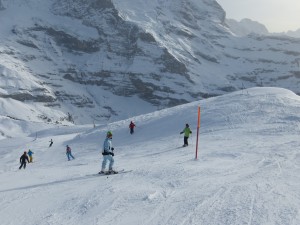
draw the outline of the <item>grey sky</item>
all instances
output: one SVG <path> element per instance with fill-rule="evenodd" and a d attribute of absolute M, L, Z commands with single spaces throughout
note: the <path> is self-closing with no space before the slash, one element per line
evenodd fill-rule
<path fill-rule="evenodd" d="M 300 28 L 300 0 L 216 0 L 222 7 L 226 12 L 226 17 L 235 19 L 239 21 L 244 18 L 248 18 L 252 20 L 257 21 L 265 25 L 270 32 L 281 32 L 291 30 L 296 30 Z"/>

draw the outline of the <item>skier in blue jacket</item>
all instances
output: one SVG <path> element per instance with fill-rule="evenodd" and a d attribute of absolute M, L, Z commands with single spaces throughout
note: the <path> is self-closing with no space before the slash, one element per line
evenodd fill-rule
<path fill-rule="evenodd" d="M 32 163 L 33 161 L 33 156 L 31 156 L 35 153 L 33 152 L 29 149 L 28 153 L 29 159 L 29 163 Z"/>
<path fill-rule="evenodd" d="M 102 154 L 103 155 L 102 168 L 99 174 L 106 173 L 112 174 L 117 172 L 113 170 L 114 160 L 113 155 L 114 157 L 114 152 L 113 154 L 114 149 L 112 146 L 112 132 L 110 131 L 108 131 L 106 137 L 105 142 L 104 140 Z M 109 162 L 109 168 L 108 172 L 105 172 L 105 168 L 107 163 L 108 160 Z"/>

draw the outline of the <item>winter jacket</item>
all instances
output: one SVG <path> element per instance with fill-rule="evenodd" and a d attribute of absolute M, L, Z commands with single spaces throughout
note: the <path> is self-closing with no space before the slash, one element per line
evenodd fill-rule
<path fill-rule="evenodd" d="M 185 138 L 186 137 L 190 137 L 189 136 L 192 132 L 189 127 L 185 127 L 183 131 L 180 133 L 184 133 Z"/>
<path fill-rule="evenodd" d="M 20 158 L 20 163 L 26 163 L 26 159 L 29 164 L 29 159 L 27 155 L 28 154 L 23 154 Z"/>
<path fill-rule="evenodd" d="M 28 156 L 31 157 L 34 153 L 33 152 L 29 150 L 28 152 Z"/>
<path fill-rule="evenodd" d="M 135 125 L 134 123 L 130 123 L 129 128 L 132 129 L 136 126 Z"/>
<path fill-rule="evenodd" d="M 103 149 L 102 154 L 105 155 L 113 155 L 113 152 L 114 148 L 112 146 L 112 139 L 107 137 L 104 142 L 103 145 Z"/>
<path fill-rule="evenodd" d="M 68 146 L 66 149 L 66 153 L 71 153 L 71 148 Z"/>

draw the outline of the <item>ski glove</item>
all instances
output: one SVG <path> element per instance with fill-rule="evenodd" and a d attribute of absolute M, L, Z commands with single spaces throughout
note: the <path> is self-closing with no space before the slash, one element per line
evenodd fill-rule
<path fill-rule="evenodd" d="M 110 155 L 114 156 L 114 153 L 110 153 Z"/>

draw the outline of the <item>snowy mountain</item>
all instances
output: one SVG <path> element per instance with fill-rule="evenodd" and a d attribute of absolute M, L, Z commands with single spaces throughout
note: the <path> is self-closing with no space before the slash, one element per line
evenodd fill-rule
<path fill-rule="evenodd" d="M 297 38 L 300 38 L 300 28 L 295 31 L 290 31 L 286 32 L 286 35 Z"/>
<path fill-rule="evenodd" d="M 252 33 L 253 33 L 261 35 L 268 35 L 269 33 L 266 27 L 262 24 L 258 22 L 254 21 L 250 19 L 245 18 L 240 21 L 237 21 L 233 19 L 226 19 L 225 21 L 228 26 L 233 33 L 239 36 L 246 36 Z"/>
<path fill-rule="evenodd" d="M 278 36 L 282 37 L 287 36 L 289 37 L 300 38 L 300 29 L 299 29 L 295 31 L 279 32 L 280 33 L 269 32 L 267 28 L 262 24 L 256 21 L 251 20 L 251 19 L 246 18 L 239 21 L 238 21 L 234 19 L 225 19 L 225 23 L 227 24 L 229 28 L 235 35 L 242 36 L 246 36 L 250 34 L 255 34 L 267 36 Z"/>
<path fill-rule="evenodd" d="M 67 225 L 104 225 L 108 224 L 121 225 L 169 225 L 174 224 L 191 225 L 206 224 L 204 225 L 277 224 L 300 225 L 299 209 L 300 201 L 300 182 L 299 123 L 300 97 L 288 90 L 276 88 L 253 88 L 154 112 L 92 128 L 92 126 L 46 127 L 28 136 L 19 131 L 16 138 L 1 140 L 0 181 L 1 224 L 10 225 Z M 101 146 L 107 130 L 113 131 L 113 145 L 115 149 L 115 170 L 124 169 L 131 172 L 116 175 L 99 177 L 95 174 L 100 170 L 101 158 Z M 28 164 L 26 169 L 19 170 L 19 158 L 24 150 L 32 149 L 34 163 Z M 195 160 L 197 106 L 201 106 L 201 120 L 199 142 L 199 159 Z M 189 123 L 193 133 L 189 140 L 189 147 L 181 148 L 183 137 L 179 134 L 184 127 L 185 123 Z M 65 153 L 65 147 L 68 143 L 76 159 L 68 162 Z M 128 124 L 132 118 L 137 126 L 134 135 L 129 135 Z M 51 137 L 54 141 L 52 148 L 48 147 Z M 34 122 L 26 122 L 22 127 Z"/>
<path fill-rule="evenodd" d="M 223 94 L 249 87 L 266 86 L 285 87 L 299 94 L 300 41 L 294 38 L 252 35 L 245 37 L 238 37 L 232 34 L 225 22 L 225 12 L 215 0 L 93 0 L 89 1 L 79 0 L 66 1 L 52 0 L 43 1 L 31 0 L 1 0 L 0 21 L 0 96 L 5 105 L 0 112 L 4 119 L 14 118 L 18 121 L 28 120 L 42 122 L 69 124 L 73 121 L 77 124 L 96 123 L 105 123 L 134 116 L 138 113 L 145 113 L 209 97 Z M 15 101 L 23 108 L 15 109 Z M 22 118 L 15 110 L 23 110 Z"/>

